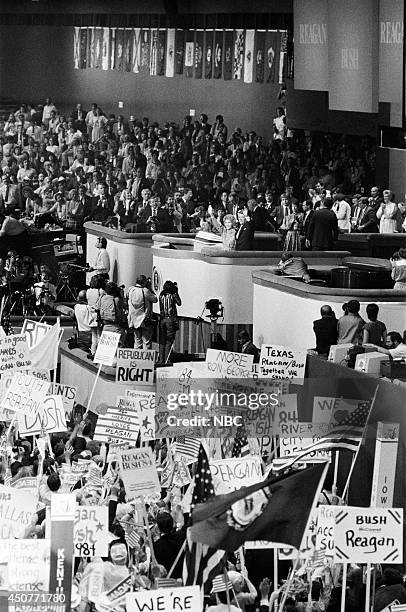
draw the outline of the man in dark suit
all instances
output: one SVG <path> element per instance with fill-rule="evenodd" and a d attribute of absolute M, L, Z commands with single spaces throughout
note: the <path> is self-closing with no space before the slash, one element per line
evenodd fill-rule
<path fill-rule="evenodd" d="M 153 546 L 156 559 L 159 564 L 164 566 L 169 573 L 184 542 L 186 534 L 184 528 L 178 531 L 174 530 L 174 522 L 172 516 L 167 512 L 163 512 L 157 515 L 156 523 L 161 535 L 159 539 L 155 541 Z M 183 555 L 181 555 L 172 573 L 172 578 L 182 578 Z"/>
<path fill-rule="evenodd" d="M 238 333 L 237 340 L 239 347 L 241 353 L 245 354 L 254 355 L 254 363 L 258 363 L 259 361 L 260 352 L 258 348 L 252 342 L 247 330 L 243 330 Z"/>
<path fill-rule="evenodd" d="M 319 209 L 315 211 L 310 221 L 309 230 L 309 237 L 306 241 L 306 246 L 314 251 L 324 251 L 333 250 L 334 243 L 338 238 L 338 224 L 336 214 L 332 211 L 333 201 L 331 198 L 326 198 Z"/>
<path fill-rule="evenodd" d="M 361 197 L 358 202 L 358 206 L 362 212 L 358 215 L 357 224 L 353 231 L 361 233 L 378 233 L 378 222 L 375 210 L 373 206 L 369 203 L 369 199 L 366 197 Z"/>
<path fill-rule="evenodd" d="M 80 131 L 85 134 L 87 130 L 85 120 L 87 113 L 87 111 L 83 109 L 81 104 L 79 102 L 75 108 L 70 115 L 74 123 L 75 129 Z"/>
<path fill-rule="evenodd" d="M 383 199 L 380 195 L 378 186 L 373 186 L 371 189 L 371 196 L 372 200 L 370 203 L 374 209 L 376 213 L 383 201 Z"/>
<path fill-rule="evenodd" d="M 263 200 L 262 196 L 258 196 L 256 201 L 253 201 L 253 205 L 252 210 L 250 214 L 252 221 L 253 231 L 266 231 L 267 216 L 267 212 L 263 205 Z"/>
<path fill-rule="evenodd" d="M 304 248 L 308 239 L 310 241 L 309 229 L 311 220 L 314 214 L 314 211 L 312 207 L 312 203 L 309 199 L 303 202 L 302 207 L 304 214 L 303 222 L 302 237 L 301 239 L 303 243 Z"/>
<path fill-rule="evenodd" d="M 142 194 L 143 190 L 150 190 L 150 182 L 145 178 L 143 169 L 139 166 L 135 171 L 135 177 L 132 184 L 131 191 L 132 198 L 136 200 L 139 204 L 142 200 Z"/>
<path fill-rule="evenodd" d="M 337 344 L 338 331 L 337 330 L 337 320 L 334 312 L 329 305 L 323 305 L 320 310 L 321 318 L 313 322 L 313 328 L 316 338 L 316 350 L 319 355 L 328 355 L 330 350 L 330 346 Z"/>
<path fill-rule="evenodd" d="M 253 230 L 251 222 L 247 219 L 243 210 L 238 210 L 238 228 L 236 234 L 236 244 L 235 249 L 238 251 L 247 251 L 252 250 L 253 246 L 254 230 Z"/>

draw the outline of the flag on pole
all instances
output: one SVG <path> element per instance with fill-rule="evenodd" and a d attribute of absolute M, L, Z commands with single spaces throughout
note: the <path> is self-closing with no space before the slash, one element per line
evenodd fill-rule
<path fill-rule="evenodd" d="M 140 69 L 141 59 L 141 28 L 135 28 L 133 32 L 133 39 L 132 62 L 132 72 L 139 73 Z"/>
<path fill-rule="evenodd" d="M 268 83 L 272 82 L 276 82 L 278 78 L 278 71 L 277 67 L 279 58 L 279 50 L 280 34 L 275 31 L 268 31 L 266 34 L 265 44 L 264 71 L 264 80 Z"/>
<path fill-rule="evenodd" d="M 74 69 L 79 69 L 80 55 L 80 28 L 75 26 L 74 31 Z"/>
<path fill-rule="evenodd" d="M 184 56 L 184 51 L 185 35 L 184 30 L 180 29 L 176 29 L 175 36 L 175 74 L 183 74 Z"/>
<path fill-rule="evenodd" d="M 167 35 L 167 30 L 162 28 L 158 30 L 157 41 L 157 75 L 161 76 L 165 76 L 166 62 L 166 57 Z"/>
<path fill-rule="evenodd" d="M 223 60 L 224 38 L 224 30 L 215 30 L 214 60 L 214 64 L 213 77 L 216 79 L 221 79 L 223 72 Z"/>
<path fill-rule="evenodd" d="M 60 320 L 58 316 L 57 321 L 47 332 L 38 343 L 29 349 L 28 352 L 31 362 L 31 367 L 35 369 L 54 370 L 56 366 L 58 357 L 58 351 L 60 332 Z"/>
<path fill-rule="evenodd" d="M 225 564 L 225 555 L 224 551 L 211 548 L 199 542 L 192 542 L 191 537 L 191 530 L 189 527 L 187 531 L 183 571 L 183 582 L 185 586 L 198 584 L 203 585 L 205 593 L 209 593 L 211 588 L 213 578 L 217 575 L 222 572 Z M 200 447 L 197 467 L 192 495 L 191 510 L 200 504 L 204 504 L 206 501 L 214 496 L 214 488 L 208 459 L 202 444 Z"/>
<path fill-rule="evenodd" d="M 194 58 L 194 78 L 201 79 L 203 75 L 203 57 L 204 35 L 204 30 L 196 30 L 195 35 Z"/>
<path fill-rule="evenodd" d="M 150 59 L 150 76 L 157 76 L 158 54 L 158 30 L 154 28 L 151 32 L 151 36 Z"/>
<path fill-rule="evenodd" d="M 210 498 L 204 503 L 195 503 L 192 507 L 192 526 L 190 530 L 190 538 L 192 542 L 228 551 L 236 551 L 245 541 L 262 540 L 278 542 L 300 549 L 303 536 L 315 498 L 321 490 L 328 465 L 324 463 L 299 471 L 292 472 L 278 478 L 273 477 L 249 487 L 243 487 L 231 493 Z"/>
<path fill-rule="evenodd" d="M 175 31 L 174 27 L 167 30 L 167 36 L 166 59 L 166 66 L 165 77 L 174 77 L 175 69 Z"/>
<path fill-rule="evenodd" d="M 244 34 L 244 30 L 239 29 L 234 31 L 234 46 L 233 69 L 233 79 L 241 80 L 243 76 L 244 52 L 244 41 L 245 37 Z"/>
<path fill-rule="evenodd" d="M 185 71 L 184 69 L 185 76 L 189 78 L 193 77 L 194 55 L 194 30 L 189 30 L 185 32 L 185 48 L 184 65 Z"/>
<path fill-rule="evenodd" d="M 233 38 L 234 34 L 233 30 L 225 30 L 224 42 L 224 80 L 231 80 L 233 75 L 233 57 L 234 43 Z"/>
<path fill-rule="evenodd" d="M 210 30 L 205 30 L 205 42 L 204 65 L 204 78 L 208 79 L 212 78 L 213 66 L 213 52 L 214 32 Z"/>
<path fill-rule="evenodd" d="M 328 450 L 349 450 L 355 452 L 357 451 L 361 442 L 370 413 L 371 413 L 373 402 L 372 400 L 363 400 L 356 403 L 356 407 L 339 422 L 333 426 L 327 435 L 322 437 L 317 441 L 294 454 L 288 457 L 274 461 L 273 468 L 279 470 L 288 468 L 313 451 Z M 344 399 L 343 402 L 350 402 Z"/>
<path fill-rule="evenodd" d="M 109 63 L 110 41 L 110 33 L 109 28 L 103 28 L 103 36 L 102 59 L 102 69 L 104 70 L 108 70 L 109 68 Z"/>
<path fill-rule="evenodd" d="M 185 458 L 188 463 L 194 462 L 198 459 L 200 447 L 200 440 L 183 436 L 179 436 L 181 437 L 176 438 L 175 455 L 181 456 Z"/>
<path fill-rule="evenodd" d="M 250 454 L 250 448 L 247 436 L 243 433 L 238 432 L 238 433 L 234 441 L 233 448 L 232 447 L 231 457 L 234 458 L 243 457 Z"/>
<path fill-rule="evenodd" d="M 255 34 L 254 60 L 255 64 L 255 81 L 259 83 L 264 83 L 264 68 L 265 46 L 265 31 L 256 31 Z"/>
<path fill-rule="evenodd" d="M 246 31 L 245 38 L 245 47 L 244 70 L 244 83 L 252 83 L 253 79 L 254 54 L 254 50 L 255 30 L 251 29 Z"/>

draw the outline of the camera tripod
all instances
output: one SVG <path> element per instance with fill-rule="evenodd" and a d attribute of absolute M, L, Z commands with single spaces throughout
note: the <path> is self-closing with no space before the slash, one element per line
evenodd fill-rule
<path fill-rule="evenodd" d="M 56 300 L 58 301 L 59 296 L 62 295 L 69 301 L 76 301 L 77 296 L 74 290 L 71 286 L 69 277 L 69 273 L 67 267 L 65 267 L 60 269 L 56 285 Z"/>

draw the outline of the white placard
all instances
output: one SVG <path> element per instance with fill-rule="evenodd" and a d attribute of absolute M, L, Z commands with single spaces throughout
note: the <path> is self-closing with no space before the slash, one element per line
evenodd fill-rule
<path fill-rule="evenodd" d="M 63 405 L 62 397 L 58 395 L 48 395 L 43 401 L 39 411 L 34 415 L 28 415 L 20 413 L 18 415 L 19 430 L 22 435 L 40 435 L 43 431 L 49 434 L 66 431 L 66 417 Z"/>
<path fill-rule="evenodd" d="M 209 376 L 211 377 L 215 376 L 221 378 L 252 378 L 253 355 L 246 354 L 228 351 L 224 351 L 213 349 L 208 349 L 206 355 L 206 360 Z"/>
<path fill-rule="evenodd" d="M 33 515 L 36 511 L 37 505 L 37 496 L 28 491 L 15 489 L 4 485 L 0 485 L 0 540 L 18 538 L 22 538 L 26 530 L 30 526 Z"/>
<path fill-rule="evenodd" d="M 136 406 L 130 399 L 118 397 L 118 406 L 109 406 L 107 410 L 106 414 L 98 416 L 97 422 L 94 434 L 94 439 L 101 442 L 117 444 L 127 442 L 135 445 L 138 437 L 140 426 L 140 420 L 138 411 Z"/>
<path fill-rule="evenodd" d="M 61 395 L 65 413 L 68 418 L 71 414 L 74 406 L 77 392 L 77 387 L 64 384 L 57 383 L 53 383 L 51 386 L 50 393 L 56 395 Z"/>
<path fill-rule="evenodd" d="M 263 344 L 261 347 L 260 360 L 259 364 L 262 375 L 274 379 L 300 379 L 294 381 L 298 384 L 303 384 L 307 354 L 305 350 L 299 350 L 294 348 L 277 345 Z"/>
<path fill-rule="evenodd" d="M 241 488 L 243 486 L 249 486 L 260 482 L 263 478 L 261 461 L 258 456 L 252 457 L 247 456 L 239 458 L 230 458 L 210 461 L 210 469 L 212 474 L 214 487 L 216 494 L 224 493 Z"/>
<path fill-rule="evenodd" d="M 334 555 L 334 536 L 335 516 L 336 512 L 342 507 L 331 505 L 320 505 L 318 508 L 318 518 L 316 532 L 316 550 L 325 553 L 326 556 L 333 557 Z"/>
<path fill-rule="evenodd" d="M 94 358 L 94 363 L 112 367 L 116 353 L 120 339 L 121 335 L 118 333 L 106 331 L 102 331 L 102 332 L 96 351 Z"/>
<path fill-rule="evenodd" d="M 49 591 L 50 540 L 41 539 L 27 539 L 13 540 L 2 540 L 0 548 L 0 564 L 7 564 L 8 570 L 8 590 L 11 592 L 22 592 L 33 591 L 42 593 Z"/>
<path fill-rule="evenodd" d="M 392 507 L 393 503 L 395 480 L 398 446 L 400 423 L 390 423 L 378 422 L 374 464 L 374 469 L 372 481 L 371 500 L 371 506 L 376 507 Z"/>
<path fill-rule="evenodd" d="M 79 557 L 106 557 L 108 554 L 109 536 L 108 513 L 108 506 L 93 506 L 77 506 L 75 514 L 74 535 L 74 556 Z"/>
<path fill-rule="evenodd" d="M 152 385 L 154 381 L 154 366 L 156 359 L 156 351 L 150 350 L 119 348 L 117 352 L 116 382 L 121 384 L 126 383 L 138 386 Z"/>
<path fill-rule="evenodd" d="M 28 353 L 28 346 L 25 334 L 21 334 L 17 335 L 11 335 L 0 339 L 0 373 L 16 370 L 21 370 L 28 369 L 31 365 L 31 359 Z"/>
<path fill-rule="evenodd" d="M 1 404 L 4 409 L 12 410 L 16 412 L 21 412 L 30 416 L 34 416 L 38 413 L 49 390 L 49 382 L 40 379 L 34 376 L 20 372 L 16 372 L 13 376 L 9 386 L 2 400 Z"/>
<path fill-rule="evenodd" d="M 199 586 L 187 586 L 170 589 L 166 588 L 146 591 L 141 591 L 126 594 L 126 606 L 127 612 L 141 612 L 146 610 L 156 612 L 202 612 L 203 605 Z"/>
<path fill-rule="evenodd" d="M 140 426 L 141 442 L 154 440 L 156 435 L 155 414 L 155 392 L 143 391 L 140 390 L 126 389 L 125 393 L 125 397 L 133 402 L 137 409 L 140 420 Z"/>
<path fill-rule="evenodd" d="M 143 496 L 151 495 L 160 491 L 160 486 L 153 453 L 151 447 L 144 447 L 142 448 L 124 450 L 118 453 L 118 458 L 120 465 L 121 476 L 124 484 L 128 500 Z"/>
<path fill-rule="evenodd" d="M 334 556 L 336 562 L 345 563 L 377 563 L 398 564 L 403 562 L 403 508 L 373 508 L 351 507 L 340 507 L 335 518 L 334 541 L 335 545 Z"/>

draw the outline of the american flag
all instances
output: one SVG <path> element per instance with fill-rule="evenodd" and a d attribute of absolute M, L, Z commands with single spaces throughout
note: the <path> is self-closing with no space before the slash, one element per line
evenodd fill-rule
<path fill-rule="evenodd" d="M 199 453 L 200 445 L 200 440 L 198 439 L 182 436 L 176 438 L 175 452 L 175 456 L 177 455 L 185 458 L 187 463 L 191 463 L 196 461 L 198 457 Z"/>
<path fill-rule="evenodd" d="M 155 578 L 155 584 L 157 589 L 164 588 L 170 588 L 179 587 L 179 584 L 177 580 L 173 578 Z"/>
<path fill-rule="evenodd" d="M 137 531 L 136 526 L 130 523 L 130 525 L 127 521 L 124 526 L 125 538 L 126 541 L 130 549 L 131 548 L 135 548 L 139 543 L 141 539 L 141 537 Z"/>
<path fill-rule="evenodd" d="M 350 450 L 354 452 L 358 450 L 373 404 L 373 400 L 368 400 L 364 401 L 359 401 L 357 407 L 332 428 L 328 434 L 312 444 L 291 455 L 284 460 L 280 459 L 273 462 L 273 469 L 277 470 L 286 469 L 290 467 L 304 457 L 314 451 L 327 450 L 325 451 L 338 450 Z"/>
<path fill-rule="evenodd" d="M 245 433 L 239 433 L 235 438 L 231 454 L 232 458 L 243 457 L 250 454 L 250 449 L 248 439 Z"/>
<path fill-rule="evenodd" d="M 225 563 L 225 551 L 214 549 L 200 543 L 191 541 L 190 527 L 187 531 L 183 571 L 183 584 L 186 586 L 196 584 L 204 588 L 205 593 L 210 592 L 212 581 L 214 577 L 223 571 L 223 567 Z M 197 504 L 206 502 L 210 498 L 214 496 L 214 488 L 208 459 L 205 451 L 202 444 L 200 447 L 192 497 L 191 512 Z"/>

